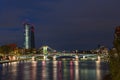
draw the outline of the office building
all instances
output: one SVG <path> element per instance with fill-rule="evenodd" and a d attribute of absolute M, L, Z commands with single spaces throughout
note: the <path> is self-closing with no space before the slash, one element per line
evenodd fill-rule
<path fill-rule="evenodd" d="M 24 41 L 24 48 L 27 49 L 34 49 L 35 47 L 34 33 L 34 26 L 32 24 L 24 23 L 24 31 L 25 29 L 24 36 L 25 40 Z"/>

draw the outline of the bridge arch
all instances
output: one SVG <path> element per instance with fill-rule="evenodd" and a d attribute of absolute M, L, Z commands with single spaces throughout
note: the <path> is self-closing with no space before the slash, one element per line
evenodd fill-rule
<path fill-rule="evenodd" d="M 61 56 L 56 56 L 56 60 L 76 60 L 76 56 L 70 56 L 66 55 L 68 56 L 63 55 Z"/>
<path fill-rule="evenodd" d="M 47 54 L 55 52 L 56 50 L 53 49 L 46 45 L 43 46 L 38 49 L 38 53 L 46 55 Z"/>

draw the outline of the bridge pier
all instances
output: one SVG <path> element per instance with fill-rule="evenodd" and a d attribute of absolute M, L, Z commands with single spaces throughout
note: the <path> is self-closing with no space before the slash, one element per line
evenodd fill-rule
<path fill-rule="evenodd" d="M 56 61 L 56 56 L 53 56 L 53 60 Z"/>
<path fill-rule="evenodd" d="M 85 56 L 83 56 L 83 61 L 85 58 Z"/>
<path fill-rule="evenodd" d="M 33 61 L 35 61 L 35 57 L 33 55 L 32 60 Z"/>
<path fill-rule="evenodd" d="M 44 60 L 47 60 L 47 58 L 45 54 L 44 56 Z"/>
<path fill-rule="evenodd" d="M 98 55 L 98 60 L 96 61 L 101 61 L 100 55 L 99 57 Z"/>
<path fill-rule="evenodd" d="M 75 56 L 77 62 L 79 59 L 78 55 Z"/>

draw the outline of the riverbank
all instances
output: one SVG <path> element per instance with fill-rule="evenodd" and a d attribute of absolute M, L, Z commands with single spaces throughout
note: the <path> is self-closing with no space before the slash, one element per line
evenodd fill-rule
<path fill-rule="evenodd" d="M 0 64 L 7 63 L 15 62 L 19 61 L 23 61 L 30 60 L 32 59 L 21 59 L 17 60 L 4 60 L 0 61 Z"/>

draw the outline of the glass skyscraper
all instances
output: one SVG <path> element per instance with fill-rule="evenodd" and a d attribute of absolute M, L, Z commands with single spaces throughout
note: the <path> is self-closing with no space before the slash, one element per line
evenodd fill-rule
<path fill-rule="evenodd" d="M 34 35 L 34 26 L 30 24 L 26 23 L 24 25 L 24 31 L 25 29 L 24 36 L 25 36 L 24 39 L 25 37 L 24 44 L 25 49 L 31 49 L 35 48 L 35 44 Z"/>

